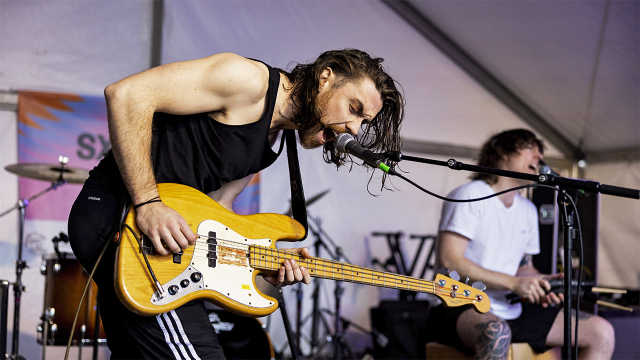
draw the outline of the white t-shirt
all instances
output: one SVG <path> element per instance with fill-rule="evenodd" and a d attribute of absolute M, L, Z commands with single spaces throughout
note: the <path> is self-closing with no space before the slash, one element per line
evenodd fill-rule
<path fill-rule="evenodd" d="M 517 193 L 512 204 L 508 209 L 499 198 L 495 197 L 485 200 L 466 203 L 444 202 L 439 228 L 440 231 L 448 231 L 457 233 L 471 240 L 465 252 L 465 257 L 482 267 L 486 269 L 507 274 L 512 276 L 516 274 L 524 254 L 539 254 L 539 236 L 537 210 L 533 203 Z M 491 312 L 504 319 L 514 319 L 520 316 L 522 309 L 520 304 L 509 305 L 505 300 L 504 295 L 510 291 L 485 290 L 491 301 Z M 457 188 L 447 196 L 456 199 L 469 199 L 487 196 L 495 193 L 491 187 L 484 181 L 478 180 Z M 473 273 L 469 277 L 473 280 Z"/>

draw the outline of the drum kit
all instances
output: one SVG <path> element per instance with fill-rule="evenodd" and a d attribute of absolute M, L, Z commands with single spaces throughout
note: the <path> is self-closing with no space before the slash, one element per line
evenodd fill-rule
<path fill-rule="evenodd" d="M 42 357 L 45 358 L 45 350 L 48 345 L 65 345 L 70 335 L 75 312 L 75 306 L 80 300 L 84 284 L 89 276 L 72 254 L 58 252 L 58 241 L 67 236 L 62 233 L 60 238 L 56 237 L 54 241 L 55 254 L 44 256 L 40 272 L 45 275 L 44 308 L 41 318 L 42 322 L 38 327 L 38 342 L 43 346 Z M 83 169 L 66 166 L 68 158 L 60 156 L 58 165 L 46 164 L 22 163 L 5 166 L 6 170 L 21 177 L 51 182 L 51 186 L 31 197 L 19 200 L 17 204 L 1 214 L 0 218 L 14 210 L 20 211 L 18 253 L 16 264 L 16 281 L 12 283 L 14 292 L 14 311 L 12 345 L 11 353 L 7 353 L 6 348 L 7 337 L 6 330 L 0 336 L 0 352 L 12 359 L 23 359 L 19 352 L 19 332 L 21 295 L 25 290 L 22 280 L 22 273 L 27 264 L 22 258 L 26 209 L 33 200 L 67 183 L 82 184 L 89 176 L 89 172 Z M 97 312 L 97 289 L 94 283 L 87 300 L 83 302 L 78 324 L 74 330 L 73 344 L 81 347 L 87 344 L 97 344 L 105 342 L 104 330 L 94 331 L 95 324 L 100 322 Z M 3 316 L 2 328 L 6 329 L 6 316 Z M 6 312 L 7 301 L 3 301 L 3 312 Z"/>
<path fill-rule="evenodd" d="M 98 346 L 106 343 L 106 338 L 100 317 L 97 299 L 98 287 L 92 283 L 81 305 L 75 328 L 73 325 L 75 314 L 89 275 L 73 254 L 59 251 L 59 242 L 68 242 L 68 238 L 63 232 L 53 240 L 54 253 L 43 256 L 40 271 L 45 277 L 44 307 L 37 330 L 37 341 L 42 347 L 42 359 L 44 360 L 47 346 L 66 346 L 72 335 L 72 345 L 79 347 L 79 359 L 82 359 L 82 346 L 93 346 L 93 359 L 97 359 Z M 16 262 L 16 281 L 12 283 L 5 280 L 0 280 L 2 300 L 0 306 L 0 354 L 8 359 L 24 359 L 19 353 L 19 331 L 21 295 L 25 290 L 22 280 L 22 273 L 27 264 L 22 258 L 26 206 L 38 197 L 67 183 L 83 184 L 89 176 L 89 170 L 66 166 L 68 158 L 60 156 L 59 165 L 26 163 L 21 163 L 5 166 L 6 170 L 21 177 L 52 182 L 50 187 L 31 197 L 19 200 L 15 206 L 0 214 L 1 217 L 17 209 L 20 213 L 18 255 Z M 221 310 L 211 310 L 209 314 L 210 321 L 217 333 L 225 354 L 229 353 L 236 358 L 275 358 L 272 344 L 265 327 L 256 319 L 243 317 Z M 11 352 L 7 353 L 7 303 L 9 286 L 13 286 L 14 298 L 13 331 Z"/>

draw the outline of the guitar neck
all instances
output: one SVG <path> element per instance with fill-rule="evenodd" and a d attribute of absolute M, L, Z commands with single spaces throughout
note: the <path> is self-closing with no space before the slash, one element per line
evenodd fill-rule
<path fill-rule="evenodd" d="M 304 266 L 312 277 L 336 280 L 389 288 L 426 293 L 435 294 L 436 290 L 436 286 L 434 282 L 408 276 L 384 272 L 331 260 L 315 257 L 305 258 L 298 254 L 287 251 L 252 245 L 249 250 L 250 263 L 253 268 L 260 270 L 271 272 L 278 271 L 285 259 L 294 259 L 300 266 Z"/>

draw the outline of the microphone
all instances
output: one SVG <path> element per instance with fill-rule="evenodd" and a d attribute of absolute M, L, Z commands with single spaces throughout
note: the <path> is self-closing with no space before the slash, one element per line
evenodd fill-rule
<path fill-rule="evenodd" d="M 546 163 L 541 160 L 539 160 L 539 174 L 542 175 L 552 175 L 558 177 L 560 177 L 561 176 L 550 168 Z"/>
<path fill-rule="evenodd" d="M 355 140 L 351 134 L 342 133 L 337 136 L 336 143 L 336 148 L 341 152 L 346 152 L 364 161 L 365 163 L 374 168 L 378 168 L 385 172 L 394 175 L 397 173 L 384 163 L 385 158 L 366 149 Z"/>

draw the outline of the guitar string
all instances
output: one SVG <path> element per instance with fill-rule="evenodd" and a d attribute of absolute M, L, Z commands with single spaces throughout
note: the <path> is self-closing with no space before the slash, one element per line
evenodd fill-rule
<path fill-rule="evenodd" d="M 293 257 L 298 257 L 299 262 L 309 263 L 311 259 L 316 261 L 316 267 L 318 262 L 326 269 L 324 271 L 334 270 L 334 272 L 340 272 L 335 270 L 347 267 L 357 267 L 357 266 L 345 263 L 320 258 L 312 259 L 303 258 L 301 255 L 281 250 L 258 246 L 239 243 L 227 240 L 219 239 L 224 242 L 228 242 L 250 248 L 251 246 L 262 251 L 274 252 L 279 255 L 278 257 L 293 259 Z M 419 279 L 415 279 L 404 275 L 382 272 L 374 270 L 363 269 L 359 271 L 368 275 L 366 276 L 372 279 L 380 274 L 385 277 L 385 281 L 393 281 L 397 282 L 403 286 L 403 282 L 415 286 L 434 286 L 433 283 L 427 280 Z M 203 255 L 197 255 L 194 250 L 193 255 L 186 255 L 191 257 L 208 259 L 208 257 Z M 202 249 L 194 248 L 200 253 L 204 252 L 211 253 L 216 251 L 214 250 Z M 270 270 L 275 270 L 281 266 L 279 262 L 270 260 L 269 263 L 280 265 L 276 266 Z M 242 248 L 231 248 L 238 250 L 251 252 L 251 250 L 246 250 Z M 394 277 L 398 279 L 387 279 L 387 277 Z M 255 261 L 264 261 L 266 260 L 255 259 Z M 262 254 L 263 252 L 255 251 L 253 252 Z M 347 269 L 347 271 L 357 271 L 352 269 Z M 338 277 L 333 277 L 333 279 L 341 279 Z M 421 284 L 421 282 L 426 282 L 429 284 Z M 360 275 L 351 275 L 354 276 L 362 276 Z"/>
<path fill-rule="evenodd" d="M 402 276 L 401 275 L 382 272 L 376 272 L 383 275 L 377 275 L 375 270 L 359 270 L 345 269 L 350 272 L 354 273 L 344 275 L 344 265 L 353 267 L 353 265 L 337 262 L 341 266 L 334 266 L 334 264 L 326 265 L 320 265 L 316 264 L 315 266 L 322 266 L 322 269 L 315 268 L 310 270 L 314 270 L 318 273 L 325 272 L 324 277 L 329 279 L 349 281 L 346 277 L 350 276 L 354 278 L 358 277 L 363 279 L 363 282 L 368 281 L 375 284 L 375 281 L 380 281 L 380 276 L 385 277 L 381 282 L 391 284 L 398 288 L 407 287 L 424 288 L 431 292 L 435 286 L 431 281 L 419 279 L 409 281 L 405 280 L 394 279 Z M 265 264 L 265 267 L 269 266 L 269 270 L 277 270 L 283 263 L 273 260 L 262 260 L 254 258 L 248 258 L 254 260 L 253 267 L 260 266 L 254 263 L 259 261 Z M 236 257 L 239 255 L 232 251 L 217 250 L 218 260 L 225 261 L 222 257 L 227 256 Z M 213 252 L 208 250 L 196 248 L 193 254 L 186 256 L 191 256 L 192 258 L 211 259 L 206 256 L 197 254 L 196 252 Z M 344 276 L 327 276 L 326 272 L 342 273 Z M 281 251 L 283 255 L 297 254 Z M 225 246 L 218 246 L 219 249 L 225 249 Z M 272 251 L 278 251 L 268 248 L 263 248 Z M 356 274 L 356 272 L 362 273 L 362 275 Z M 300 262 L 306 261 L 301 258 Z M 335 270 L 339 268 L 342 272 Z M 322 262 L 327 260 L 320 259 Z"/>
<path fill-rule="evenodd" d="M 427 283 L 423 285 L 421 284 L 417 285 L 415 283 L 401 283 L 393 279 L 386 279 L 381 282 L 373 277 L 373 274 L 359 275 L 352 275 L 351 279 L 343 277 L 333 276 L 326 276 L 326 273 L 323 278 L 364 284 L 391 288 L 395 288 L 401 290 L 406 290 L 422 292 L 430 294 L 450 295 L 455 293 L 457 298 L 470 300 L 474 298 L 470 297 L 467 297 L 463 295 L 458 296 L 458 294 L 464 294 L 457 291 L 452 291 L 452 289 L 448 289 L 438 285 L 433 282 L 426 280 L 421 280 Z M 259 261 L 269 262 L 280 265 L 280 264 L 275 261 L 267 260 L 261 260 Z M 227 252 L 227 254 L 235 255 L 237 254 Z M 325 272 L 329 270 L 322 270 L 319 272 Z M 316 268 L 316 274 L 319 273 Z M 390 274 L 392 276 L 396 276 L 398 275 Z M 358 280 L 357 278 L 362 278 L 362 280 Z"/>
<path fill-rule="evenodd" d="M 275 252 L 281 257 L 292 259 L 294 256 L 298 257 L 298 261 L 308 263 L 313 260 L 311 259 L 303 258 L 301 255 L 293 253 L 278 249 L 274 249 L 262 246 L 245 244 L 236 242 L 231 240 L 216 238 L 216 239 L 221 241 L 244 246 L 252 247 L 266 251 Z M 330 264 L 330 269 L 344 268 L 345 264 L 348 267 L 357 267 L 357 266 L 336 261 L 319 258 L 315 258 L 326 264 Z M 410 284 L 420 284 L 421 281 L 425 281 L 427 280 L 415 279 L 405 275 L 386 273 L 387 272 L 376 272 L 380 274 L 388 274 L 388 276 L 392 276 L 404 279 L 404 281 Z M 376 270 L 367 270 L 372 272 L 371 277 Z M 200 235 L 201 238 L 205 238 L 206 236 Z"/>
<path fill-rule="evenodd" d="M 240 247 L 227 247 L 232 249 L 251 252 L 250 248 L 253 247 L 261 251 L 252 251 L 257 254 L 262 254 L 262 251 L 275 252 L 280 257 L 291 259 L 295 256 L 298 257 L 298 261 L 309 263 L 309 259 L 324 263 L 322 272 L 331 271 L 339 268 L 343 270 L 343 277 L 324 275 L 324 278 L 345 281 L 357 282 L 353 277 L 359 277 L 363 279 L 361 282 L 366 284 L 365 280 L 371 280 L 370 284 L 376 286 L 384 286 L 388 283 L 396 286 L 389 286 L 399 289 L 406 287 L 406 290 L 420 291 L 424 287 L 426 292 L 450 294 L 455 293 L 450 290 L 435 284 L 435 282 L 421 279 L 415 279 L 405 275 L 395 274 L 366 269 L 359 271 L 366 275 L 351 275 L 352 279 L 348 279 L 344 277 L 344 267 L 357 267 L 357 266 L 332 260 L 322 259 L 323 258 L 308 259 L 294 253 L 257 245 L 252 245 L 226 239 L 218 238 L 213 238 L 202 235 L 198 235 L 198 239 L 212 239 Z M 270 270 L 276 270 L 283 264 L 273 260 L 262 260 L 254 258 L 254 262 L 259 261 L 266 263 L 275 264 Z M 195 255 L 196 246 L 191 257 L 210 259 L 206 256 L 200 255 Z M 380 279 L 380 276 L 373 273 L 383 274 L 382 284 L 376 284 L 375 281 Z M 201 249 L 196 249 L 200 252 L 205 251 L 208 253 L 215 252 L 215 250 Z M 203 243 L 207 245 L 213 245 L 202 240 L 195 243 Z M 456 298 L 467 299 L 473 299 L 470 297 L 460 296 Z M 231 251 L 226 253 L 238 256 Z M 316 270 L 316 277 L 319 277 L 317 267 Z M 218 245 L 221 250 L 226 247 Z M 402 281 L 392 278 L 402 278 Z M 346 269 L 354 273 L 355 270 Z M 427 284 L 421 284 L 424 280 Z M 391 280 L 386 278 L 391 276 Z M 441 288 L 444 290 L 435 290 Z M 246 250 L 247 246 L 250 250 Z M 377 275 L 378 279 L 374 279 Z"/>
<path fill-rule="evenodd" d="M 451 296 L 454 292 L 427 280 L 421 280 L 429 283 L 424 286 L 420 285 L 403 284 L 391 279 L 382 280 L 382 284 L 378 279 L 378 283 L 372 276 L 372 274 L 367 274 L 367 276 L 363 275 L 352 275 L 351 279 L 343 277 L 329 276 L 324 275 L 324 278 L 329 279 L 345 281 L 350 282 L 361 283 L 369 285 L 386 287 L 391 288 L 395 288 L 401 290 L 406 290 L 422 292 L 430 294 Z M 455 291 L 455 298 L 470 300 L 475 300 L 471 297 L 466 297 L 459 292 Z M 221 251 L 222 256 L 226 255 L 237 256 L 237 254 L 233 252 L 229 252 Z M 277 265 L 276 270 L 279 266 L 279 262 L 268 260 L 260 260 L 258 261 L 269 262 Z M 194 256 L 200 258 L 207 258 L 203 256 Z M 356 277 L 362 278 L 362 280 L 357 280 Z M 316 272 L 316 277 L 319 277 L 318 272 Z M 390 274 L 392 276 L 396 276 L 398 275 Z M 271 265 L 275 267 L 276 265 Z"/>
<path fill-rule="evenodd" d="M 386 278 L 382 280 L 384 283 L 389 282 L 399 284 L 394 287 L 403 286 L 425 287 L 429 286 L 434 287 L 435 285 L 431 282 L 426 280 L 416 279 L 401 275 L 382 272 L 377 272 L 374 270 L 367 270 L 371 273 L 366 273 L 366 271 L 359 271 L 366 274 L 366 278 L 374 280 L 376 276 L 380 279 L 380 274 Z M 302 258 L 300 255 L 282 250 L 252 245 L 247 245 L 227 240 L 219 239 L 224 242 L 228 242 L 246 247 L 254 246 L 254 248 L 270 252 L 275 252 L 285 258 L 297 256 L 300 262 L 310 262 L 306 258 Z M 318 258 L 317 258 L 321 263 L 325 263 L 323 272 L 334 270 L 339 268 L 344 270 L 345 265 L 348 267 L 355 267 L 354 265 Z M 273 265 L 272 271 L 280 267 L 280 263 L 276 261 L 269 261 L 269 263 L 278 264 L 278 266 Z M 196 255 L 194 250 L 192 257 L 204 258 L 208 259 L 208 257 L 201 255 Z M 205 252 L 210 253 L 214 250 L 202 249 L 196 249 L 200 252 L 207 251 Z M 387 279 L 387 277 L 401 278 L 405 280 L 393 279 Z M 342 279 L 337 276 L 333 276 L 332 279 Z M 245 249 L 232 248 L 237 250 L 246 251 Z M 264 260 L 254 259 L 257 261 L 266 261 Z M 351 269 L 347 269 L 347 271 L 356 271 Z M 363 275 L 351 275 L 356 276 L 363 277 Z M 428 283 L 426 284 L 422 284 L 423 281 Z"/>
<path fill-rule="evenodd" d="M 435 287 L 434 283 L 430 281 L 422 279 L 414 279 L 402 275 L 377 271 L 339 262 L 330 262 L 323 259 L 314 263 L 309 264 L 308 259 L 301 259 L 300 262 L 307 262 L 306 268 L 309 272 L 318 276 L 323 272 L 325 277 L 336 279 L 344 279 L 348 277 L 357 278 L 366 278 L 375 281 L 380 280 L 384 282 L 396 283 L 400 286 L 428 287 Z M 254 267 L 262 267 L 263 265 L 271 270 L 275 270 L 279 267 L 281 262 L 275 260 L 252 258 Z M 341 275 L 326 276 L 327 272 Z M 281 258 L 278 256 L 264 254 L 269 257 L 276 258 Z M 261 253 L 256 252 L 256 255 L 261 255 Z"/>

